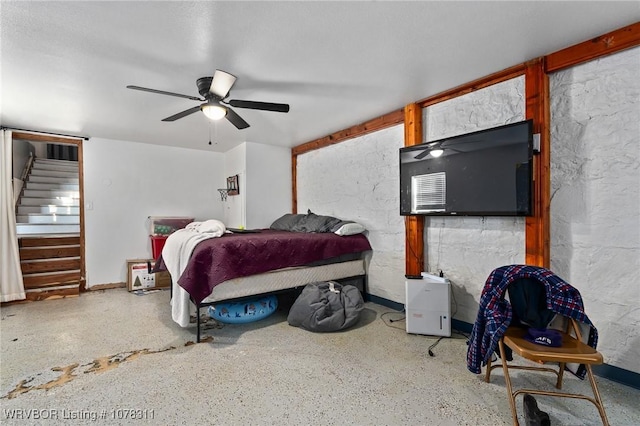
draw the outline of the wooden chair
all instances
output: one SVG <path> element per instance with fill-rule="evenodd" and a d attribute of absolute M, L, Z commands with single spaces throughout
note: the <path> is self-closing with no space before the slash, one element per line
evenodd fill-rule
<path fill-rule="evenodd" d="M 518 421 L 515 398 L 522 393 L 584 399 L 594 404 L 598 410 L 604 425 L 609 426 L 609 424 L 591 367 L 603 363 L 603 357 L 597 350 L 583 342 L 579 326 L 575 320 L 569 319 L 566 333 L 562 333 L 562 347 L 549 347 L 529 342 L 524 337 L 527 331 L 523 328 L 512 326 L 508 328 L 498 344 L 514 425 L 519 425 Z M 532 389 L 524 389 L 513 391 L 509 370 L 516 369 L 554 372 L 557 377 L 556 388 L 561 390 L 564 371 L 566 363 L 585 364 L 587 375 L 593 391 L 594 398 L 580 394 Z M 558 370 L 552 368 L 509 364 L 506 360 L 505 344 L 516 354 L 539 364 L 552 363 L 558 363 Z M 491 365 L 491 359 L 487 364 L 485 382 L 489 382 L 492 369 L 500 367 L 500 365 Z"/>

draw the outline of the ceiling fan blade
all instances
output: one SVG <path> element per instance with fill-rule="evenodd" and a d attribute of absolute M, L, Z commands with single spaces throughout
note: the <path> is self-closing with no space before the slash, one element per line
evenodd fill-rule
<path fill-rule="evenodd" d="M 161 121 L 164 121 L 169 122 L 174 121 L 194 113 L 200 110 L 201 106 L 200 105 L 191 108 L 166 118 Z"/>
<path fill-rule="evenodd" d="M 233 75 L 221 70 L 216 70 L 213 77 L 209 91 L 220 98 L 220 99 L 224 99 L 228 94 L 231 88 L 236 81 L 236 77 Z"/>
<path fill-rule="evenodd" d="M 285 112 L 289 112 L 289 104 L 274 103 L 253 101 L 241 100 L 230 100 L 229 103 L 231 106 L 241 108 L 253 109 L 287 113 Z"/>
<path fill-rule="evenodd" d="M 236 128 L 240 129 L 244 129 L 249 127 L 249 124 L 230 108 L 226 108 L 227 112 L 226 116 L 227 120 L 231 122 Z"/>
<path fill-rule="evenodd" d="M 193 96 L 187 95 L 171 92 L 154 89 L 137 86 L 132 85 L 128 85 L 127 88 L 137 90 L 149 92 L 159 94 L 172 96 L 184 98 L 192 100 L 200 101 L 204 101 L 204 99 Z"/>
<path fill-rule="evenodd" d="M 421 152 L 413 158 L 419 160 L 425 157 L 430 153 L 431 149 L 427 148 L 425 150 Z"/>

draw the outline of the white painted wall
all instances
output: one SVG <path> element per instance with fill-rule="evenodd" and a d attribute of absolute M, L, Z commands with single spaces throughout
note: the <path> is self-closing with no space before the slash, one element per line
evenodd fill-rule
<path fill-rule="evenodd" d="M 226 201 L 223 202 L 224 208 L 224 212 L 223 221 L 227 227 L 239 228 L 246 227 L 246 197 L 247 193 L 246 170 L 246 157 L 247 145 L 244 143 L 228 151 L 224 155 L 224 177 L 217 188 L 226 188 L 226 178 L 231 176 L 238 175 L 239 185 L 240 190 L 238 195 L 232 196 L 228 196 Z"/>
<path fill-rule="evenodd" d="M 25 168 L 26 167 L 31 154 L 35 155 L 36 151 L 34 145 L 27 141 L 21 140 L 12 140 L 12 166 L 13 188 L 13 194 L 14 202 L 16 201 L 24 185 L 24 182 L 21 178 Z"/>
<path fill-rule="evenodd" d="M 480 296 L 486 279 L 492 270 L 503 265 L 525 263 L 525 219 L 510 217 L 426 217 L 425 222 L 425 259 L 426 269 L 434 274 L 442 270 L 451 281 L 455 301 L 453 317 L 472 324 L 476 319 Z M 426 142 L 525 120 L 524 77 L 518 77 L 423 109 L 423 126 Z"/>
<path fill-rule="evenodd" d="M 404 304 L 405 245 L 404 220 L 399 214 L 399 149 L 404 143 L 404 125 L 399 125 L 300 155 L 297 159 L 297 200 L 299 213 L 306 213 L 308 209 L 317 214 L 337 217 L 362 223 L 368 230 L 367 234 L 373 249 L 368 268 L 368 293 Z"/>
<path fill-rule="evenodd" d="M 274 220 L 286 213 L 290 213 L 292 204 L 291 169 L 291 149 L 257 143 L 247 142 L 246 163 L 246 227 L 251 229 L 268 228 Z"/>
<path fill-rule="evenodd" d="M 551 190 L 551 269 L 581 291 L 589 317 L 598 329 L 600 335 L 599 346 L 608 364 L 640 373 L 640 232 L 640 48 L 634 48 L 551 75 Z"/>
<path fill-rule="evenodd" d="M 227 176 L 239 175 L 240 192 L 239 196 L 229 196 L 225 204 L 224 222 L 229 227 L 244 227 L 248 229 L 268 228 L 274 220 L 286 213 L 291 213 L 291 152 L 289 148 L 280 147 L 250 142 L 246 142 L 225 153 L 225 172 Z"/>
<path fill-rule="evenodd" d="M 83 144 L 84 199 L 85 203 L 85 251 L 86 255 L 87 287 L 102 284 L 126 282 L 126 259 L 151 258 L 151 249 L 149 235 L 149 216 L 186 216 L 201 220 L 222 217 L 222 205 L 217 190 L 224 178 L 224 155 L 219 153 L 121 141 L 93 138 Z"/>

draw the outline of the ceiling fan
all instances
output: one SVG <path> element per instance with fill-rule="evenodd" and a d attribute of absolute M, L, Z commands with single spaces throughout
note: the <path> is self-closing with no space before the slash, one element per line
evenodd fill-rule
<path fill-rule="evenodd" d="M 171 122 L 187 116 L 200 110 L 210 119 L 215 120 L 225 117 L 230 122 L 238 129 L 244 129 L 249 127 L 248 123 L 229 107 L 243 108 L 286 113 L 289 109 L 289 104 L 263 102 L 244 100 L 233 100 L 226 101 L 231 89 L 237 78 L 233 75 L 221 70 L 216 70 L 213 77 L 205 77 L 199 78 L 196 82 L 201 97 L 187 95 L 132 85 L 125 86 L 131 89 L 184 98 L 196 101 L 205 102 L 199 105 L 165 118 L 161 121 Z"/>

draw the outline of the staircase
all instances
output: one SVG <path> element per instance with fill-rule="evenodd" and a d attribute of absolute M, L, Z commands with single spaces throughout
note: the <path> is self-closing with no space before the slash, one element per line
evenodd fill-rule
<path fill-rule="evenodd" d="M 78 295 L 82 278 L 81 270 L 82 266 L 80 241 L 79 190 L 79 163 L 74 161 L 36 159 L 26 180 L 17 208 L 16 222 L 23 278 L 27 300 L 40 300 Z"/>
<path fill-rule="evenodd" d="M 18 205 L 16 219 L 18 237 L 25 235 L 60 234 L 79 234 L 80 230 L 79 211 L 79 177 L 78 162 L 72 161 L 41 159 L 36 159 L 26 182 Z"/>
<path fill-rule="evenodd" d="M 78 295 L 81 281 L 81 262 L 80 237 L 76 235 L 60 236 L 24 236 L 19 239 L 19 250 L 25 291 L 27 300 L 40 300 Z"/>

